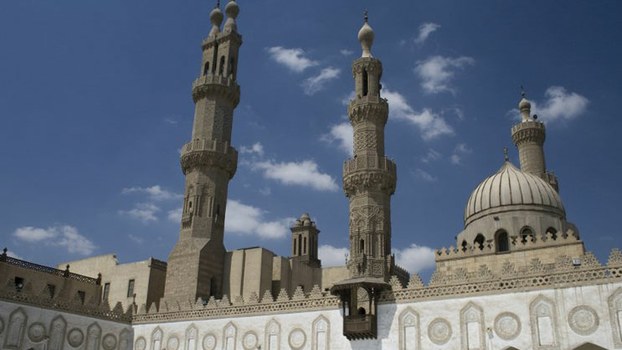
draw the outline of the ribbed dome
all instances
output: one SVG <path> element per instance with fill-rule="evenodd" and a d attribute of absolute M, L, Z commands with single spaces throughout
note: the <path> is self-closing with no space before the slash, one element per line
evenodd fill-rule
<path fill-rule="evenodd" d="M 522 172 L 507 160 L 497 173 L 484 180 L 472 193 L 467 204 L 464 217 L 465 227 L 475 220 L 488 215 L 511 211 L 530 210 L 543 211 L 564 218 L 565 212 L 561 199 L 556 191 L 542 179 L 534 175 Z"/>

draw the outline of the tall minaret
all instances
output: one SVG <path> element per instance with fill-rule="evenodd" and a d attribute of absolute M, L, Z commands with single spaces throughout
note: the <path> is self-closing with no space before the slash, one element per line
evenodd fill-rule
<path fill-rule="evenodd" d="M 225 250 L 223 240 L 228 188 L 229 180 L 234 176 L 237 166 L 237 152 L 231 145 L 232 122 L 234 109 L 239 103 L 240 89 L 236 81 L 238 52 L 243 40 L 237 30 L 236 19 L 240 10 L 235 0 L 230 0 L 225 9 L 227 19 L 221 32 L 223 16 L 218 4 L 210 15 L 212 27 L 208 36 L 202 43 L 202 60 L 200 77 L 193 82 L 192 95 L 195 105 L 194 121 L 191 141 L 183 146 L 180 163 L 185 177 L 185 190 L 179 240 L 169 255 L 164 300 L 175 300 L 194 301 L 199 297 L 206 299 L 212 296 L 220 297 L 222 292 Z"/>
<path fill-rule="evenodd" d="M 557 179 L 554 174 L 547 172 L 543 147 L 546 135 L 545 124 L 536 120 L 537 116 L 531 116 L 531 104 L 526 98 L 523 90 L 522 97 L 519 103 L 519 108 L 522 121 L 513 126 L 511 131 L 513 141 L 518 149 L 519 153 L 520 166 L 522 171 L 535 175 L 542 178 L 558 191 L 558 184 Z"/>
<path fill-rule="evenodd" d="M 380 96 L 382 68 L 381 61 L 371 56 L 371 48 L 374 37 L 374 33 L 368 22 L 366 13 L 365 22 L 357 35 L 362 47 L 362 57 L 354 61 L 352 68 L 355 82 L 355 98 L 349 103 L 348 112 L 354 135 L 354 157 L 345 162 L 343 172 L 343 184 L 345 193 L 349 200 L 349 223 L 350 253 L 347 265 L 351 277 L 373 277 L 388 281 L 393 269 L 394 264 L 391 252 L 391 223 L 390 198 L 396 187 L 396 164 L 386 157 L 384 151 L 384 129 L 388 116 L 388 102 Z"/>

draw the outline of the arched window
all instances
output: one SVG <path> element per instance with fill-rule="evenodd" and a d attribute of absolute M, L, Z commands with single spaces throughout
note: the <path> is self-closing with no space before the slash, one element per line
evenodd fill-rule
<path fill-rule="evenodd" d="M 235 59 L 232 57 L 230 57 L 229 62 L 229 70 L 228 75 L 234 76 L 235 70 Z"/>
<path fill-rule="evenodd" d="M 521 241 L 522 243 L 526 243 L 529 240 L 533 240 L 533 231 L 530 227 L 526 226 L 527 227 L 522 228 L 520 232 Z"/>
<path fill-rule="evenodd" d="M 503 230 L 499 230 L 495 235 L 496 251 L 499 252 L 505 252 L 509 251 L 509 241 L 507 232 Z"/>
<path fill-rule="evenodd" d="M 364 250 L 365 243 L 363 239 L 361 239 L 360 242 L 360 247 L 359 247 L 361 252 L 365 251 Z"/>
<path fill-rule="evenodd" d="M 208 75 L 209 71 L 209 61 L 207 62 L 205 62 L 203 72 L 203 76 Z"/>
<path fill-rule="evenodd" d="M 548 236 L 549 232 L 552 239 L 555 240 L 557 239 L 557 230 L 555 228 L 551 227 L 549 227 L 546 231 L 547 236 Z"/>
<path fill-rule="evenodd" d="M 477 235 L 474 241 L 474 245 L 477 249 L 482 250 L 483 250 L 485 241 L 485 238 L 481 233 Z"/>
<path fill-rule="evenodd" d="M 225 57 L 223 56 L 222 55 L 220 59 L 219 70 L 219 75 L 222 76 L 224 71 Z"/>
<path fill-rule="evenodd" d="M 217 66 L 217 61 L 218 47 L 218 43 L 216 43 L 214 47 L 212 62 L 213 62 L 212 69 L 212 74 L 215 74 Z"/>
<path fill-rule="evenodd" d="M 467 240 L 463 240 L 462 244 L 460 245 L 462 246 L 461 250 L 464 252 L 466 252 L 467 248 L 467 244 L 468 245 L 466 241 Z"/>
<path fill-rule="evenodd" d="M 363 96 L 367 96 L 368 92 L 368 74 L 366 69 L 363 69 L 362 82 L 362 92 Z"/>

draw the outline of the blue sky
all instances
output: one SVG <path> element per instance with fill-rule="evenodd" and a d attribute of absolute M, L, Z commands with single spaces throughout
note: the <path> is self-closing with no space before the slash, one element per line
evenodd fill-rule
<path fill-rule="evenodd" d="M 384 62 L 383 91 L 391 110 L 386 130 L 386 153 L 398 164 L 398 186 L 392 201 L 393 244 L 400 263 L 411 270 L 429 274 L 433 249 L 455 245 L 454 236 L 461 231 L 464 205 L 478 183 L 501 167 L 504 147 L 510 148 L 510 157 L 517 165 L 517 154 L 509 136 L 522 84 L 547 127 L 546 166 L 558 176 L 568 219 L 577 225 L 588 248 L 604 263 L 611 247 L 621 246 L 616 221 L 622 189 L 619 180 L 622 167 L 619 104 L 622 89 L 621 2 L 615 1 L 341 1 L 241 0 L 238 27 L 243 36 L 238 78 L 243 94 L 234 118 L 233 143 L 240 153 L 238 172 L 230 184 L 226 240 L 229 249 L 261 245 L 281 255 L 290 255 L 289 222 L 307 211 L 318 225 L 325 264 L 341 263 L 348 243 L 347 200 L 341 189 L 341 167 L 350 150 L 345 104 L 353 89 L 350 63 L 361 54 L 356 35 L 362 23 L 362 10 L 367 7 L 376 38 L 372 53 Z M 178 237 L 183 178 L 179 165 L 179 149 L 190 137 L 194 107 L 189 89 L 200 70 L 200 42 L 207 34 L 213 1 L 43 1 L 25 0 L 0 3 L 0 136 L 0 231 L 2 242 L 16 256 L 48 265 L 98 254 L 116 253 L 122 263 L 153 257 L 165 260 Z"/>

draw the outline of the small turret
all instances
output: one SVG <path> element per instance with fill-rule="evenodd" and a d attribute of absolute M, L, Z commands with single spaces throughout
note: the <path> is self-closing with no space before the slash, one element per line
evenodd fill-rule
<path fill-rule="evenodd" d="M 311 219 L 308 213 L 303 213 L 300 218 L 295 221 L 294 225 L 290 228 L 292 233 L 292 257 L 296 260 L 303 262 L 313 267 L 321 267 L 321 263 L 318 257 L 318 236 L 320 232 L 317 228 L 315 224 Z"/>

